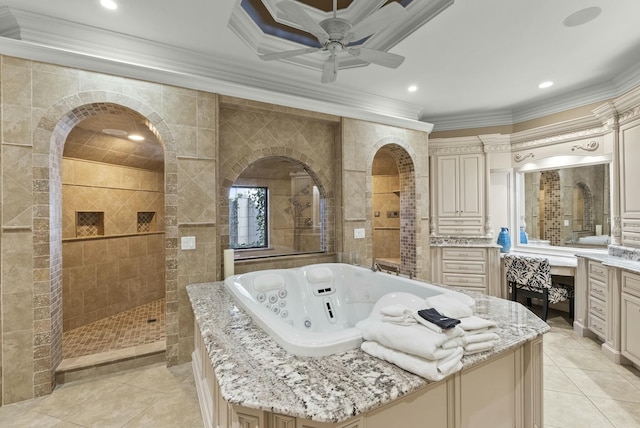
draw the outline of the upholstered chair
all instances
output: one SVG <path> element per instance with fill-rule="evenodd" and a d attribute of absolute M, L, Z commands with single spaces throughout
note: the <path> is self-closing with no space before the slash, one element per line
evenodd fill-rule
<path fill-rule="evenodd" d="M 573 286 L 559 283 L 553 282 L 551 272 L 549 260 L 545 258 L 532 257 L 508 254 L 504 256 L 504 263 L 508 287 L 513 301 L 517 301 L 519 295 L 526 297 L 527 306 L 531 307 L 531 298 L 537 298 L 542 300 L 542 313 L 541 318 L 546 321 L 548 313 L 548 307 L 549 303 L 557 303 L 565 300 L 569 300 L 570 308 L 570 317 L 573 318 L 573 308 L 574 290 Z"/>

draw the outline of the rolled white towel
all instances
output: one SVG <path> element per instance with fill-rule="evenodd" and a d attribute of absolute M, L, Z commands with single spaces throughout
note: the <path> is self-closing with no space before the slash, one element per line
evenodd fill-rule
<path fill-rule="evenodd" d="M 449 356 L 437 361 L 428 360 L 386 347 L 374 341 L 366 341 L 361 344 L 361 349 L 365 352 L 373 356 L 384 360 L 412 373 L 416 374 L 429 380 L 438 381 L 453 373 L 460 370 L 462 367 L 461 359 L 464 351 L 461 347 L 456 348 Z"/>
<path fill-rule="evenodd" d="M 424 302 L 428 308 L 434 308 L 439 312 L 447 317 L 460 319 L 465 317 L 469 317 L 473 315 L 473 311 L 472 307 L 458 300 L 457 297 L 449 293 L 445 293 L 426 298 Z"/>
<path fill-rule="evenodd" d="M 438 333 L 425 328 L 421 325 L 402 326 L 384 322 L 373 318 L 368 318 L 357 323 L 356 327 L 360 329 L 364 339 L 374 341 L 389 348 L 430 360 L 439 360 L 449 356 L 454 352 L 459 342 L 457 338 L 461 337 L 464 333 L 461 329 L 455 328 L 447 330 L 445 333 Z"/>

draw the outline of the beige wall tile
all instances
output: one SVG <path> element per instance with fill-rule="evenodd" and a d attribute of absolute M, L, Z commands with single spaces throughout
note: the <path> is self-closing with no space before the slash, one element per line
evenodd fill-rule
<path fill-rule="evenodd" d="M 2 290 L 3 294 L 7 292 L 33 292 L 33 247 L 32 234 L 29 232 L 16 232 L 14 233 L 3 233 L 1 242 L 2 254 L 2 272 L 1 276 L 3 284 Z"/>
<path fill-rule="evenodd" d="M 78 72 L 71 69 L 38 63 L 34 63 L 34 68 L 32 72 L 33 80 L 32 79 L 33 91 L 33 106 L 36 107 L 48 108 L 56 102 L 69 94 L 77 93 L 80 88 L 80 80 L 78 76 Z"/>
<path fill-rule="evenodd" d="M 3 225 L 8 226 L 26 226 L 30 227 L 32 224 L 33 183 L 32 172 L 32 160 L 31 162 L 32 150 L 30 147 L 26 147 L 2 145 L 2 184 L 3 188 L 2 197 L 2 209 Z"/>
<path fill-rule="evenodd" d="M 29 357 L 33 355 L 33 330 L 19 330 L 21 331 L 8 332 L 3 334 L 2 350 L 3 352 L 3 384 L 4 392 L 3 396 L 4 404 L 12 403 L 29 399 L 33 397 L 33 360 Z"/>
<path fill-rule="evenodd" d="M 24 309 L 33 307 L 33 292 L 16 292 L 2 293 L 3 307 L 3 318 L 2 327 L 4 333 L 16 331 L 33 329 L 33 311 Z"/>
<path fill-rule="evenodd" d="M 216 219 L 215 203 L 216 197 L 215 163 L 211 160 L 178 159 L 178 222 L 183 223 L 206 222 L 214 223 Z"/>
<path fill-rule="evenodd" d="M 166 121 L 171 124 L 191 126 L 197 126 L 196 112 L 197 110 L 196 95 L 196 91 L 172 87 L 164 86 L 162 94 L 162 106 L 163 104 L 162 114 Z"/>

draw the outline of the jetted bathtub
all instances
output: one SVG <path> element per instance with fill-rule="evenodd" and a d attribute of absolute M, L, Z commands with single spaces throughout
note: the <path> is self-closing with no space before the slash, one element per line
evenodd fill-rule
<path fill-rule="evenodd" d="M 362 341 L 360 331 L 354 326 L 357 322 L 368 317 L 377 301 L 383 296 L 394 298 L 393 293 L 404 296 L 408 293 L 422 299 L 444 293 L 450 293 L 466 304 L 473 305 L 473 299 L 461 293 L 426 283 L 357 266 L 337 264 L 316 264 L 299 268 L 266 270 L 231 276 L 224 281 L 224 285 L 234 298 L 235 302 L 251 316 L 254 321 L 288 352 L 303 356 L 322 356 L 329 355 L 358 347 Z"/>

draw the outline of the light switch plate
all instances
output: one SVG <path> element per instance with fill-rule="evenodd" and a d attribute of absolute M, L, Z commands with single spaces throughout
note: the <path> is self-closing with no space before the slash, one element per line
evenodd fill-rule
<path fill-rule="evenodd" d="M 181 249 L 184 250 L 192 250 L 196 249 L 196 240 L 195 236 L 187 236 L 181 238 Z"/>
<path fill-rule="evenodd" d="M 364 228 L 360 228 L 358 229 L 354 229 L 354 239 L 361 239 L 365 238 L 365 230 Z"/>

